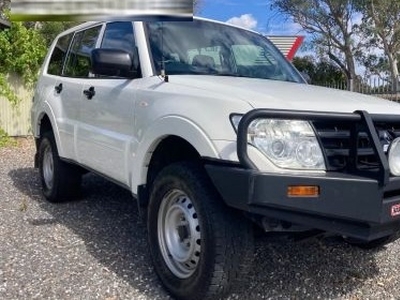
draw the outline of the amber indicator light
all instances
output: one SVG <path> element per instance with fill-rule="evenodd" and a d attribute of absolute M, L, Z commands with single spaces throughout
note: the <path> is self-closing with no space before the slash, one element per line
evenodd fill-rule
<path fill-rule="evenodd" d="M 318 197 L 320 194 L 320 187 L 318 186 L 304 185 L 295 185 L 291 186 L 288 186 L 287 191 L 288 198 L 289 197 Z"/>

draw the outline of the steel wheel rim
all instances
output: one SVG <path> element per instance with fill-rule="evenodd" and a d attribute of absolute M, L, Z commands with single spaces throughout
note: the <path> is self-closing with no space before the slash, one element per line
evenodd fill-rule
<path fill-rule="evenodd" d="M 196 270 L 200 259 L 201 243 L 201 239 L 200 228 L 196 211 L 192 202 L 188 196 L 183 191 L 175 189 L 169 192 L 162 199 L 158 215 L 158 222 L 157 227 L 160 249 L 165 262 L 172 273 L 179 278 L 183 279 L 191 276 Z"/>
<path fill-rule="evenodd" d="M 51 149 L 50 145 L 49 147 L 48 145 L 45 149 L 43 157 L 43 176 L 45 184 L 48 189 L 50 189 L 53 187 L 54 175 L 54 161 Z"/>

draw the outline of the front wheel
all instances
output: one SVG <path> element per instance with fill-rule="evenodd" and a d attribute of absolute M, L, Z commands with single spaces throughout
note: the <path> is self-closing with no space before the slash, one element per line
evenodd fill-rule
<path fill-rule="evenodd" d="M 173 296 L 179 299 L 214 299 L 225 295 L 233 288 L 246 283 L 246 276 L 249 272 L 253 254 L 253 243 L 252 226 L 240 213 L 225 206 L 202 168 L 192 163 L 177 163 L 167 167 L 157 176 L 152 189 L 148 212 L 148 229 L 150 249 L 155 269 L 159 277 L 166 288 Z"/>

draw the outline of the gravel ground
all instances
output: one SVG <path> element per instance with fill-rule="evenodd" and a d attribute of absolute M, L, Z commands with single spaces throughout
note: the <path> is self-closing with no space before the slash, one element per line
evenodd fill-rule
<path fill-rule="evenodd" d="M 33 140 L 19 140 L 19 147 L 0 148 L 0 299 L 102 299 L 106 300 L 129 299 L 170 299 L 161 286 L 152 269 L 147 247 L 146 231 L 130 193 L 92 174 L 85 175 L 82 200 L 62 204 L 50 204 L 41 195 L 37 171 L 33 167 Z M 289 238 L 263 236 L 256 239 L 254 275 L 248 289 L 237 294 L 231 295 L 230 299 L 400 299 L 400 292 L 397 288 L 400 277 L 399 268 L 400 240 L 375 251 L 360 250 L 343 243 L 339 238 L 311 239 L 297 243 Z"/>

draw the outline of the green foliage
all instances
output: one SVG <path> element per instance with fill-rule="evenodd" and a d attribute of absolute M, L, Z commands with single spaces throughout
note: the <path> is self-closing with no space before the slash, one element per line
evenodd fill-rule
<path fill-rule="evenodd" d="M 340 67 L 349 79 L 348 84 L 358 79 L 355 61 L 365 67 L 366 75 L 376 75 L 390 78 L 396 82 L 400 72 L 398 66 L 400 62 L 400 0 L 311 0 L 307 1 L 301 0 L 270 0 L 271 8 L 284 15 L 301 26 L 309 35 L 309 39 L 318 57 L 322 59 L 328 58 L 335 64 Z"/>
<path fill-rule="evenodd" d="M 310 56 L 305 56 L 303 57 L 295 57 L 293 61 L 294 66 L 301 72 L 304 72 L 310 76 L 311 82 L 312 84 L 326 86 L 327 84 L 341 82 L 345 82 L 346 78 L 341 69 L 335 65 L 326 60 L 316 60 Z"/>
<path fill-rule="evenodd" d="M 27 28 L 20 22 L 12 22 L 10 28 L 0 31 L 0 95 L 5 97 L 14 104 L 18 103 L 18 98 L 12 88 L 7 81 L 7 76 L 10 74 L 14 74 L 18 75 L 22 78 L 24 83 L 27 88 L 32 88 L 37 78 L 38 72 L 47 50 L 46 42 L 44 38 L 40 35 L 38 31 L 32 28 Z"/>
<path fill-rule="evenodd" d="M 0 0 L 0 18 L 4 18 L 5 16 L 5 12 L 10 9 L 11 4 L 11 0 Z"/>
<path fill-rule="evenodd" d="M 0 148 L 12 146 L 15 146 L 16 144 L 15 140 L 8 136 L 8 135 L 4 130 L 0 128 Z"/>
<path fill-rule="evenodd" d="M 14 105 L 18 103 L 18 98 L 17 96 L 9 84 L 7 80 L 7 78 L 6 74 L 2 74 L 0 71 L 0 96 L 2 96 L 9 100 Z"/>
<path fill-rule="evenodd" d="M 362 38 L 365 50 L 359 54 L 361 62 L 365 64 L 367 70 L 372 74 L 382 75 L 386 76 L 388 75 L 392 77 L 392 81 L 397 81 L 399 74 L 398 64 L 400 59 L 399 55 L 400 51 L 400 0 L 386 0 L 374 1 L 372 0 L 357 0 L 359 10 L 362 15 L 362 23 L 356 28 Z M 381 49 L 383 53 L 378 56 L 375 51 L 370 50 Z"/>
<path fill-rule="evenodd" d="M 50 22 L 42 22 L 41 21 L 39 30 L 38 30 L 40 34 L 46 41 L 46 45 L 49 47 L 58 34 L 70 28 L 79 24 L 81 22 L 73 21 L 56 22 L 52 22 L 48 21 Z"/>

